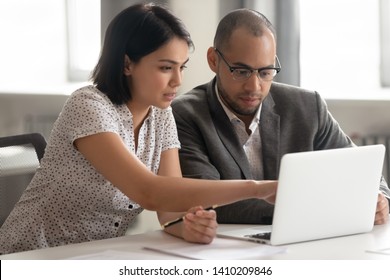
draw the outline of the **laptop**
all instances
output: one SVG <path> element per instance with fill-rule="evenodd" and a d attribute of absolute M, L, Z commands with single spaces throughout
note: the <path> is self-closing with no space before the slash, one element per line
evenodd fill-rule
<path fill-rule="evenodd" d="M 281 160 L 279 179 L 272 226 L 253 226 L 243 229 L 226 231 L 218 233 L 218 237 L 225 237 L 243 239 L 273 245 L 280 245 L 329 238 L 368 232 L 373 229 L 377 198 L 379 190 L 385 152 L 385 147 L 381 144 L 374 145 L 294 153 L 284 155 Z"/>

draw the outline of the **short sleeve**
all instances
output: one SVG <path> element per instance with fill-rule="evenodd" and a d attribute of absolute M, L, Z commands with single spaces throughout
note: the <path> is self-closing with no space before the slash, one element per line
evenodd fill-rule
<path fill-rule="evenodd" d="M 66 103 L 61 114 L 63 129 L 70 138 L 72 142 L 77 139 L 83 137 L 103 132 L 112 132 L 119 133 L 119 126 L 118 128 L 119 117 L 113 105 L 108 98 L 97 93 L 97 91 L 92 87 L 85 87 L 73 93 Z"/>
<path fill-rule="evenodd" d="M 163 151 L 174 148 L 179 148 L 179 150 L 181 146 L 178 137 L 177 129 L 171 107 L 170 107 L 165 110 L 165 123 L 163 133 L 164 137 L 162 138 L 163 140 L 162 151 Z"/>

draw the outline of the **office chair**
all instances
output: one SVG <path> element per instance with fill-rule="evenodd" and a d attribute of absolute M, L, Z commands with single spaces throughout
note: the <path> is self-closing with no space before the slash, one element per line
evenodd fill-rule
<path fill-rule="evenodd" d="M 19 135 L 0 137 L 0 226 L 3 224 L 24 190 L 31 180 L 44 154 L 44 151 L 46 147 L 46 140 L 40 133 L 28 133 Z"/>

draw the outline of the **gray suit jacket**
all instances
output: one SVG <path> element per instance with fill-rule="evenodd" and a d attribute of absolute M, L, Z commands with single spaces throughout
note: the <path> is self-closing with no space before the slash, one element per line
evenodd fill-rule
<path fill-rule="evenodd" d="M 182 171 L 184 177 L 215 179 L 252 179 L 248 161 L 231 124 L 216 96 L 214 78 L 211 82 L 197 87 L 175 99 L 172 105 L 181 144 L 180 157 Z M 287 153 L 345 147 L 354 145 L 350 139 L 341 129 L 338 124 L 328 111 L 325 103 L 318 93 L 287 85 L 273 82 L 270 92 L 263 102 L 260 120 L 260 131 L 261 135 L 264 172 L 264 179 L 277 179 L 281 157 Z M 249 199 L 222 207 L 217 210 L 218 223 L 272 223 L 273 206 L 261 200 L 255 199 Z"/>

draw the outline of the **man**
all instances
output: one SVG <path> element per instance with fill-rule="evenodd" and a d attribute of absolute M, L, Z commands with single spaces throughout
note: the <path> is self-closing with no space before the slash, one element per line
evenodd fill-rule
<path fill-rule="evenodd" d="M 272 81 L 281 68 L 276 52 L 276 35 L 272 24 L 260 13 L 246 9 L 239 9 L 228 14 L 219 23 L 214 40 L 214 46 L 208 49 L 207 58 L 209 67 L 217 75 L 211 82 L 197 87 L 176 99 L 172 105 L 181 144 L 180 158 L 183 175 L 187 177 L 215 179 L 249 179 L 266 180 L 277 179 L 281 157 L 286 153 L 347 147 L 354 146 L 351 140 L 342 130 L 328 111 L 325 103 L 318 93 Z M 273 206 L 261 200 L 252 199 L 217 208 L 218 223 L 272 223 Z M 389 192 L 386 182 L 382 179 L 375 220 L 376 225 L 387 222 L 389 211 L 389 203 L 383 194 L 388 196 Z"/>

